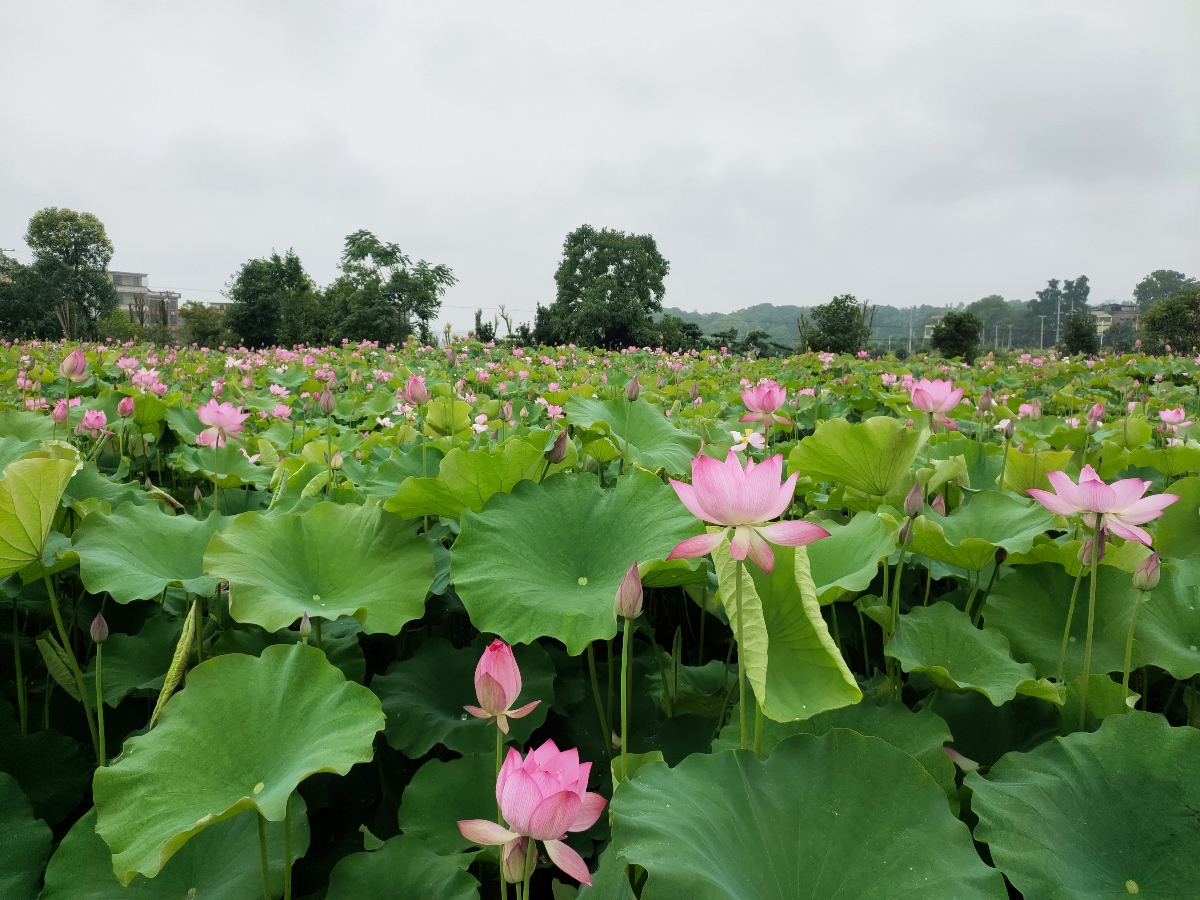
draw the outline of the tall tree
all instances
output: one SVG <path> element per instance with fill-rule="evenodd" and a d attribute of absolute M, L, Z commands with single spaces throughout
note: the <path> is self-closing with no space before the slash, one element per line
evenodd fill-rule
<path fill-rule="evenodd" d="M 1096 327 L 1095 319 L 1084 309 L 1078 308 L 1064 318 L 1061 339 L 1058 345 L 1063 353 L 1070 355 L 1080 354 L 1093 355 L 1100 350 L 1100 340 Z"/>
<path fill-rule="evenodd" d="M 114 251 L 102 222 L 92 214 L 51 207 L 38 211 L 29 221 L 25 241 L 33 252 L 35 273 L 41 281 L 43 302 L 49 301 L 64 337 L 73 340 L 95 334 L 97 324 L 119 304 L 118 294 L 106 271 Z"/>
<path fill-rule="evenodd" d="M 1155 302 L 1141 317 L 1141 327 L 1151 349 L 1160 350 L 1165 346 L 1170 346 L 1177 352 L 1195 352 L 1200 345 L 1200 287 L 1191 287 L 1178 290 L 1170 296 Z"/>
<path fill-rule="evenodd" d="M 612 349 L 650 339 L 654 314 L 661 311 L 669 262 L 660 254 L 652 234 L 639 235 L 584 225 L 567 235 L 563 247 L 563 255 L 554 276 L 557 287 L 556 298 L 551 306 L 537 310 L 535 339 L 543 344 L 571 343 Z"/>
<path fill-rule="evenodd" d="M 1087 276 L 1081 276 L 1073 280 L 1064 280 L 1062 290 L 1064 314 L 1068 311 L 1085 311 L 1087 307 L 1090 293 L 1090 286 Z"/>
<path fill-rule="evenodd" d="M 838 353 L 853 353 L 866 348 L 871 337 L 875 308 L 865 301 L 860 304 L 854 295 L 836 295 L 829 303 L 817 306 L 812 311 L 812 324 L 810 325 L 806 316 L 800 315 L 799 322 L 801 347 L 814 351 Z"/>
<path fill-rule="evenodd" d="M 963 311 L 948 312 L 933 329 L 930 344 L 944 356 L 950 358 L 960 357 L 970 364 L 979 352 L 980 333 L 984 324 L 974 313 Z"/>
<path fill-rule="evenodd" d="M 57 339 L 62 337 L 62 329 L 52 304 L 46 302 L 47 282 L 65 274 L 65 270 L 53 260 L 43 260 L 28 266 L 22 265 L 15 260 L 0 254 L 0 334 L 9 339 Z"/>
<path fill-rule="evenodd" d="M 1200 286 L 1200 282 L 1184 273 L 1171 270 L 1155 270 L 1140 281 L 1133 290 L 1134 297 L 1141 311 L 1146 311 L 1156 301 L 1170 296 L 1180 290 Z"/>
<path fill-rule="evenodd" d="M 225 326 L 248 347 L 260 347 L 272 345 L 292 336 L 296 329 L 296 310 L 308 311 L 313 304 L 313 285 L 294 252 L 290 249 L 283 257 L 274 251 L 269 258 L 248 260 L 234 276 L 225 293 L 232 302 L 225 314 Z M 300 343 L 308 338 L 302 337 L 286 343 Z"/>

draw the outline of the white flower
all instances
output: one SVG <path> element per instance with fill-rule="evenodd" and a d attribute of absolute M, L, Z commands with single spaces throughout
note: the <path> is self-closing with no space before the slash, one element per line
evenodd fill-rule
<path fill-rule="evenodd" d="M 486 414 L 481 414 L 476 417 L 471 429 L 477 434 L 482 433 L 488 430 L 488 420 Z"/>
<path fill-rule="evenodd" d="M 385 429 L 393 427 L 393 423 L 390 418 L 386 417 L 377 417 L 376 421 L 378 425 Z"/>
<path fill-rule="evenodd" d="M 745 451 L 752 447 L 761 450 L 765 445 L 765 439 L 763 435 L 754 431 L 748 430 L 744 433 L 735 430 L 729 432 L 735 441 L 733 449 L 740 451 Z"/>

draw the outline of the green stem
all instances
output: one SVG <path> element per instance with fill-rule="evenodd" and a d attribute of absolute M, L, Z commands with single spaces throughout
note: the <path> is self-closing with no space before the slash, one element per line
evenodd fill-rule
<path fill-rule="evenodd" d="M 1131 657 L 1135 633 L 1136 623 L 1140 607 L 1145 592 L 1139 591 L 1137 595 L 1127 636 L 1122 681 L 1122 712 L 1129 711 L 1128 701 L 1129 693 L 1129 680 L 1131 665 Z M 1143 693 L 1147 692 L 1144 685 Z"/>
<path fill-rule="evenodd" d="M 993 588 L 998 576 L 1000 566 L 1000 562 L 994 562 L 994 569 L 985 592 L 985 596 L 990 596 L 990 592 Z M 979 626 L 979 620 L 982 614 L 983 603 L 981 602 L 972 619 L 973 624 Z"/>
<path fill-rule="evenodd" d="M 632 637 L 631 619 L 625 617 L 623 630 L 622 649 L 621 684 L 621 780 L 628 777 L 627 761 L 628 743 L 629 668 Z"/>
<path fill-rule="evenodd" d="M 27 707 L 27 699 L 20 648 L 19 618 L 15 599 L 14 598 L 13 613 L 13 628 L 12 635 L 18 698 L 20 731 L 22 735 L 26 735 L 28 718 Z"/>
<path fill-rule="evenodd" d="M 527 848 L 524 869 L 523 887 L 522 894 L 523 900 L 528 900 L 530 888 L 530 880 L 533 869 L 533 863 L 536 852 L 533 838 L 529 838 L 529 845 Z"/>
<path fill-rule="evenodd" d="M 704 648 L 706 615 L 707 593 L 707 585 L 703 591 L 703 604 L 700 611 L 699 648 L 697 666 L 703 666 L 704 662 Z"/>
<path fill-rule="evenodd" d="M 589 643 L 587 649 L 589 671 L 592 690 L 602 734 L 607 754 L 610 760 L 612 756 L 611 733 L 606 719 L 599 687 L 593 644 Z"/>
<path fill-rule="evenodd" d="M 735 560 L 736 639 L 738 648 L 738 681 L 740 736 L 741 749 L 745 750 L 749 748 L 749 741 L 747 721 L 745 673 L 745 659 L 743 637 L 742 566 L 741 560 Z"/>
<path fill-rule="evenodd" d="M 264 900 L 272 900 L 270 891 L 268 851 L 265 827 L 265 819 L 262 813 L 258 811 L 258 833 L 260 849 L 261 872 L 262 876 Z"/>
<path fill-rule="evenodd" d="M 861 610 L 856 605 L 856 610 L 858 614 L 858 618 L 860 625 L 860 631 L 863 644 L 864 677 L 869 677 L 870 672 L 869 653 L 867 633 L 865 625 L 865 619 Z"/>
<path fill-rule="evenodd" d="M 604 738 L 609 748 L 609 753 L 611 758 L 612 748 L 613 696 L 615 669 L 613 654 L 613 640 L 606 641 L 607 653 L 607 690 L 604 722 L 609 730 Z"/>
<path fill-rule="evenodd" d="M 897 566 L 892 585 L 891 604 L 891 636 L 894 637 L 898 627 L 899 611 L 899 599 L 901 578 L 906 552 L 906 546 L 901 546 Z M 902 674 L 899 666 L 894 666 L 894 695 L 899 699 L 902 689 Z"/>
<path fill-rule="evenodd" d="M 1005 478 L 1010 441 L 1006 437 L 1005 441 L 1004 452 L 1002 462 L 1002 469 L 998 485 L 1000 490 L 1004 490 L 1004 480 Z"/>
<path fill-rule="evenodd" d="M 928 562 L 926 586 L 923 603 L 923 606 L 928 606 L 932 582 L 932 570 L 933 560 L 929 558 Z"/>
<path fill-rule="evenodd" d="M 314 643 L 317 649 L 323 649 L 322 644 L 322 621 L 320 617 L 314 617 L 310 620 L 313 628 L 312 633 L 314 639 Z"/>
<path fill-rule="evenodd" d="M 52 614 L 67 658 L 68 665 L 72 672 L 83 707 L 89 730 L 99 761 L 100 745 L 94 716 L 87 702 L 87 691 L 82 672 L 75 657 L 69 636 L 63 622 L 57 596 L 50 575 L 42 565 L 42 575 L 50 601 Z"/>
<path fill-rule="evenodd" d="M 497 781 L 503 762 L 503 734 L 497 726 L 496 740 L 495 763 Z M 497 802 L 497 816 L 496 820 L 498 824 L 504 825 L 504 821 L 498 799 Z M 503 886 L 503 877 L 501 881 Z"/>
<path fill-rule="evenodd" d="M 96 644 L 96 651 L 95 695 L 96 703 L 97 727 L 99 741 L 98 756 L 100 768 L 106 766 L 107 759 L 106 755 L 102 687 L 102 644 Z"/>
<path fill-rule="evenodd" d="M 1059 660 L 1055 678 L 1056 683 L 1062 683 L 1066 654 L 1079 586 L 1085 569 L 1081 564 L 1080 570 L 1076 578 L 1069 605 L 1068 613 L 1061 644 Z"/>
<path fill-rule="evenodd" d="M 289 794 L 285 807 L 284 832 L 284 900 L 291 900 L 292 894 L 292 864 L 293 860 L 291 843 L 292 815 L 291 799 Z"/>
<path fill-rule="evenodd" d="M 1079 730 L 1084 731 L 1088 701 L 1091 658 L 1093 639 L 1099 554 L 1102 538 L 1102 514 L 1097 514 L 1093 538 L 1089 592 L 1089 607 L 1083 669 L 1083 692 L 1080 705 Z"/>

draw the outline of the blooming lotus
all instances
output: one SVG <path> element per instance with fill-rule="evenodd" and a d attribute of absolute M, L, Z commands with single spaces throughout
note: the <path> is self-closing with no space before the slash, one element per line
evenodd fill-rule
<path fill-rule="evenodd" d="M 107 434 L 112 433 L 104 430 L 107 423 L 106 414 L 100 410 L 87 410 L 81 422 L 76 427 L 75 432 L 80 435 L 88 433 L 92 439 L 98 439 L 102 433 Z"/>
<path fill-rule="evenodd" d="M 1157 414 L 1164 427 L 1172 430 L 1176 430 L 1180 427 L 1187 427 L 1194 423 L 1186 420 L 1186 412 L 1184 408 L 1179 408 L 1159 411 Z"/>
<path fill-rule="evenodd" d="M 209 426 L 197 438 L 197 445 L 223 447 L 228 437 L 243 430 L 243 422 L 251 414 L 242 412 L 240 407 L 235 407 L 229 402 L 219 403 L 212 398 L 208 403 L 199 407 L 198 416 L 202 424 Z"/>
<path fill-rule="evenodd" d="M 1077 485 L 1065 472 L 1053 471 L 1047 474 L 1054 492 L 1031 488 L 1027 492 L 1052 512 L 1065 516 L 1080 515 L 1088 526 L 1095 529 L 1097 517 L 1103 516 L 1103 526 L 1122 538 L 1138 541 L 1148 546 L 1152 543 L 1151 534 L 1138 526 L 1162 515 L 1165 508 L 1180 499 L 1177 495 L 1165 493 L 1148 497 L 1143 496 L 1152 483 L 1138 478 L 1123 479 L 1110 485 L 1104 483 L 1090 465 L 1084 465 Z"/>
<path fill-rule="evenodd" d="M 474 678 L 476 694 L 480 706 L 464 706 L 465 710 L 473 716 L 495 721 L 502 733 L 507 734 L 509 730 L 507 718 L 522 718 L 534 710 L 540 703 L 537 699 L 514 710 L 510 708 L 520 695 L 522 684 L 520 672 L 511 648 L 501 640 L 496 639 L 486 648 L 477 665 Z"/>
<path fill-rule="evenodd" d="M 561 870 L 584 884 L 591 885 L 590 873 L 582 858 L 562 841 L 568 832 L 586 831 L 597 821 L 607 802 L 601 795 L 586 790 L 592 764 L 579 761 L 577 749 L 560 751 L 551 739 L 523 757 L 516 749 L 510 749 L 497 779 L 495 795 L 507 827 L 484 819 L 460 820 L 457 827 L 466 839 L 483 846 L 504 846 L 509 854 L 525 839 L 543 841 L 549 857 Z"/>
<path fill-rule="evenodd" d="M 744 452 L 752 448 L 759 450 L 763 449 L 765 445 L 765 437 L 760 433 L 748 430 L 744 433 L 734 430 L 729 432 L 734 441 L 734 445 L 733 449 Z"/>
<path fill-rule="evenodd" d="M 779 517 L 791 503 L 799 473 L 794 473 L 781 485 L 783 457 L 777 454 L 758 464 L 749 459 L 744 469 L 731 449 L 724 463 L 703 455 L 692 460 L 692 485 L 671 479 L 670 483 L 685 506 L 699 519 L 720 526 L 721 530 L 684 540 L 673 549 L 668 559 L 701 557 L 711 552 L 734 530 L 729 552 L 735 560 L 743 560 L 748 556 L 767 573 L 774 569 L 774 555 L 768 542 L 783 546 L 802 546 L 829 535 L 828 531 L 816 524 L 801 520 L 767 523 Z"/>
<path fill-rule="evenodd" d="M 740 422 L 763 422 L 767 424 L 776 423 L 791 426 L 791 421 L 776 412 L 783 407 L 786 400 L 786 390 L 772 380 L 765 380 L 758 385 L 741 393 L 742 400 L 748 411 L 740 417 Z"/>
<path fill-rule="evenodd" d="M 911 401 L 914 406 L 927 413 L 938 413 L 945 414 L 953 411 L 959 404 L 964 394 L 964 388 L 955 389 L 953 381 L 940 379 L 931 381 L 923 377 L 921 380 L 913 382 L 910 388 Z"/>

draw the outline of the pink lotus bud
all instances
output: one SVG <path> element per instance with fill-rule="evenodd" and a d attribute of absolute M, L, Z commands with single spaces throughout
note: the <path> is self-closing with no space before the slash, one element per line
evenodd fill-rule
<path fill-rule="evenodd" d="M 75 349 L 63 359 L 59 368 L 60 374 L 68 380 L 72 382 L 78 383 L 86 380 L 87 360 L 81 349 Z"/>
<path fill-rule="evenodd" d="M 307 640 L 311 633 L 312 629 L 310 617 L 306 611 L 302 616 L 302 617 L 299 627 L 299 634 L 302 640 Z"/>
<path fill-rule="evenodd" d="M 933 510 L 942 516 L 946 516 L 946 506 L 944 494 L 937 494 L 930 505 Z"/>
<path fill-rule="evenodd" d="M 60 399 L 57 402 L 51 414 L 52 420 L 58 424 L 63 424 L 67 423 L 69 414 L 67 399 Z"/>
<path fill-rule="evenodd" d="M 944 751 L 957 767 L 965 773 L 975 772 L 980 768 L 980 764 L 966 757 L 949 747 L 943 747 Z"/>
<path fill-rule="evenodd" d="M 615 600 L 615 611 L 617 615 L 629 619 L 636 618 L 641 615 L 643 603 L 643 589 L 638 570 L 637 562 L 635 561 L 625 575 L 618 589 Z"/>
<path fill-rule="evenodd" d="M 197 485 L 194 490 L 194 500 L 198 503 L 200 503 L 202 499 L 202 495 L 200 487 Z"/>
<path fill-rule="evenodd" d="M 1155 590 L 1160 579 L 1160 566 L 1159 553 L 1155 551 L 1135 569 L 1132 575 L 1133 586 L 1138 590 L 1143 592 Z"/>
<path fill-rule="evenodd" d="M 1092 557 L 1094 542 L 1094 537 L 1088 537 L 1083 543 L 1078 553 L 1078 558 L 1080 562 L 1086 566 L 1090 566 L 1092 562 Z M 1101 542 L 1099 546 L 1097 561 L 1102 560 L 1106 553 L 1106 539 L 1105 530 L 1102 528 L 1101 537 Z"/>
<path fill-rule="evenodd" d="M 922 491 L 919 481 L 916 481 L 906 496 L 904 503 L 904 512 L 907 517 L 914 517 L 920 515 L 924 507 L 924 503 Z"/>
<path fill-rule="evenodd" d="M 906 518 L 899 532 L 898 538 L 901 545 L 906 547 L 910 542 L 912 537 L 913 527 L 913 520 L 910 518 Z"/>
<path fill-rule="evenodd" d="M 506 883 L 513 884 L 523 883 L 527 867 L 536 866 L 537 856 L 536 844 L 524 836 L 516 840 L 511 840 L 501 846 L 501 873 Z M 533 859 L 529 860 L 530 855 Z"/>
<path fill-rule="evenodd" d="M 1087 418 L 1092 421 L 1099 421 L 1103 419 L 1106 411 L 1104 404 L 1098 402 L 1090 408 L 1087 414 Z"/>
<path fill-rule="evenodd" d="M 477 718 L 495 719 L 502 733 L 508 734 L 508 717 L 521 718 L 529 714 L 541 701 L 534 701 L 515 710 L 510 708 L 521 693 L 522 683 L 520 672 L 511 648 L 501 640 L 496 639 L 486 648 L 477 665 L 474 680 L 479 707 L 465 706 L 466 711 Z"/>
<path fill-rule="evenodd" d="M 628 401 L 632 402 L 637 400 L 640 393 L 640 383 L 637 377 L 633 376 L 625 386 L 625 396 Z"/>
<path fill-rule="evenodd" d="M 135 402 L 133 397 L 124 397 L 118 402 L 117 409 L 118 414 L 123 418 L 129 418 L 133 417 L 135 410 Z"/>
<path fill-rule="evenodd" d="M 561 463 L 566 457 L 566 446 L 569 439 L 567 429 L 564 428 L 559 435 L 550 449 L 545 452 L 545 457 L 552 465 Z"/>
<path fill-rule="evenodd" d="M 109 629 L 105 620 L 102 614 L 97 614 L 93 620 L 90 627 L 90 634 L 93 641 L 99 645 L 106 641 L 109 635 Z"/>
<path fill-rule="evenodd" d="M 993 404 L 992 394 L 990 386 L 989 386 L 981 397 L 977 404 L 978 408 L 981 412 L 987 412 L 992 408 Z"/>
<path fill-rule="evenodd" d="M 404 390 L 408 400 L 415 406 L 423 406 L 429 401 L 430 395 L 423 378 L 417 375 L 411 375 Z"/>
<path fill-rule="evenodd" d="M 660 374 L 656 380 L 656 388 L 661 389 L 665 384 L 665 380 L 664 376 Z"/>
<path fill-rule="evenodd" d="M 332 394 L 327 383 L 320 396 L 319 401 L 319 408 L 322 413 L 327 416 L 331 415 L 336 408 L 336 400 Z"/>
<path fill-rule="evenodd" d="M 339 450 L 334 453 L 333 457 L 329 460 L 330 468 L 335 471 L 339 470 L 343 467 L 344 461 L 341 451 Z"/>

